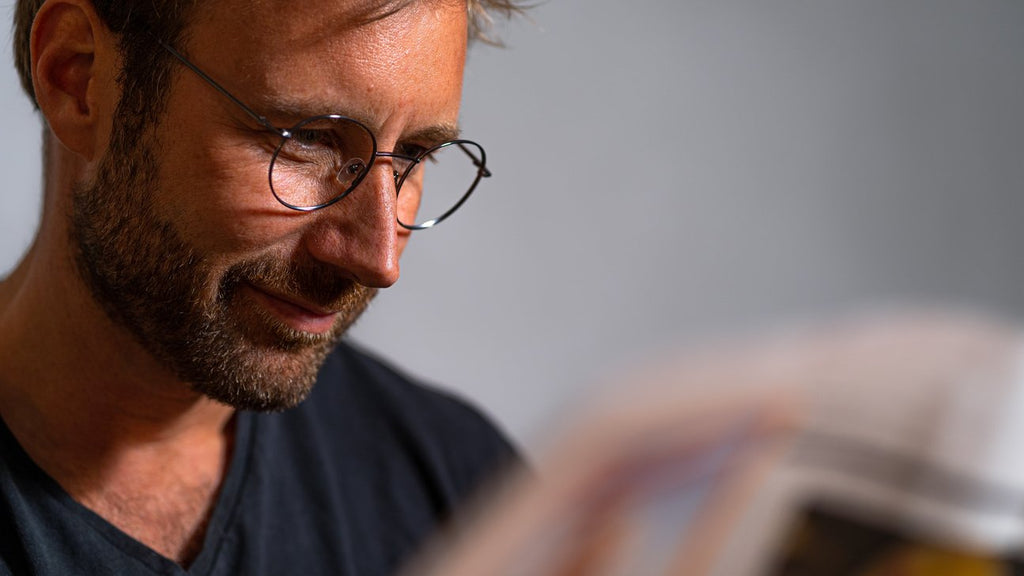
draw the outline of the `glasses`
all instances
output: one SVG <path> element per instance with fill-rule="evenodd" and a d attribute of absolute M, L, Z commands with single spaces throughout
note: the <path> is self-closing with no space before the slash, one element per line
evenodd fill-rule
<path fill-rule="evenodd" d="M 376 139 L 371 130 L 361 122 L 343 115 L 329 114 L 307 118 L 286 129 L 277 127 L 242 102 L 171 46 L 155 37 L 161 47 L 240 108 L 263 127 L 281 137 L 269 163 L 268 178 L 271 192 L 281 204 L 293 210 L 309 212 L 330 206 L 351 193 L 367 177 L 377 158 L 390 158 L 395 186 L 398 224 L 409 230 L 420 230 L 433 227 L 450 216 L 463 205 L 483 179 L 492 176 L 486 165 L 486 154 L 480 145 L 470 140 L 456 139 L 409 153 L 378 152 Z M 430 191 L 424 194 L 424 185 L 429 173 Z"/>

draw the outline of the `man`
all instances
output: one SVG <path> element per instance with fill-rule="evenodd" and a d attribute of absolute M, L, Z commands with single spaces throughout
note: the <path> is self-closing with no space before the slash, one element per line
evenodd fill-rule
<path fill-rule="evenodd" d="M 16 7 L 15 54 L 23 84 L 44 117 L 45 189 L 41 228 L 29 252 L 0 288 L 0 574 L 385 574 L 393 572 L 452 509 L 514 453 L 487 420 L 452 398 L 423 388 L 338 340 L 378 290 L 398 280 L 400 256 L 413 230 L 428 228 L 451 214 L 488 172 L 482 147 L 468 141 L 454 141 L 467 41 L 490 11 L 513 12 L 513 3 L 475 0 L 217 1 L 24 0 Z M 465 180 L 453 203 L 432 214 L 416 212 L 434 193 L 423 177 L 424 164 L 459 165 Z"/>

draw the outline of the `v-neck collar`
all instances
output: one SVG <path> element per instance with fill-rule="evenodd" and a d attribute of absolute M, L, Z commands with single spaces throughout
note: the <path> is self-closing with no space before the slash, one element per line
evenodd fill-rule
<path fill-rule="evenodd" d="M 155 574 L 182 576 L 207 576 L 215 566 L 228 530 L 236 515 L 239 500 L 251 465 L 254 437 L 255 415 L 245 411 L 237 411 L 234 416 L 234 446 L 226 474 L 216 500 L 204 537 L 202 550 L 187 570 L 183 567 L 130 536 L 101 516 L 72 498 L 59 483 L 33 461 L 10 431 L 5 422 L 0 417 L 0 440 L 11 447 L 8 464 L 13 468 L 19 468 L 54 500 L 64 507 L 70 515 L 84 522 L 111 545 Z"/>

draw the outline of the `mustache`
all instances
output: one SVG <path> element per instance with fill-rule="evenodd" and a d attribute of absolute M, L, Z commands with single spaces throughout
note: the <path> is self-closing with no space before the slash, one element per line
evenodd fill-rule
<path fill-rule="evenodd" d="M 376 293 L 376 289 L 364 286 L 352 280 L 331 265 L 311 260 L 298 261 L 267 256 L 239 263 L 231 267 L 222 279 L 222 284 L 220 292 L 222 298 L 229 298 L 241 284 L 247 283 L 259 288 L 270 289 L 284 294 L 293 295 L 321 308 L 332 310 L 346 309 L 356 302 L 370 299 Z"/>

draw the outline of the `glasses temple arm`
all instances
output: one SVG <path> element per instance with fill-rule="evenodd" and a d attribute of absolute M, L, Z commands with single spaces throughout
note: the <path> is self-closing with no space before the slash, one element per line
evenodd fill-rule
<path fill-rule="evenodd" d="M 254 111 L 187 59 L 179 52 L 171 46 L 159 38 L 154 35 L 155 41 L 168 52 L 188 68 L 199 76 L 219 92 L 240 107 L 249 116 L 266 128 L 283 136 L 287 136 L 287 131 L 278 128 L 274 126 L 264 117 Z"/>
<path fill-rule="evenodd" d="M 485 165 L 484 161 L 478 158 L 465 146 L 461 142 L 457 142 L 457 145 L 472 159 L 473 163 L 478 169 L 482 177 L 490 177 L 493 175 Z"/>

